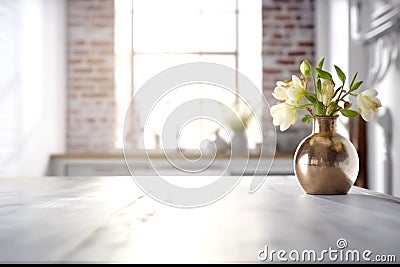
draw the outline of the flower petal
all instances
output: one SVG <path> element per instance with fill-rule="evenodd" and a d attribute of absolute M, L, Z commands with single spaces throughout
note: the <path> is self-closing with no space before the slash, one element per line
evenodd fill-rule
<path fill-rule="evenodd" d="M 299 86 L 303 85 L 302 84 L 301 80 L 295 75 L 292 75 L 292 80 L 294 85 Z"/>
<path fill-rule="evenodd" d="M 376 90 L 372 89 L 368 89 L 364 91 L 363 90 L 362 94 L 368 96 L 377 96 L 378 94 L 378 92 Z"/>
<path fill-rule="evenodd" d="M 288 97 L 285 91 L 286 90 L 281 87 L 275 87 L 274 92 L 272 94 L 277 100 L 284 101 L 288 99 Z"/>
<path fill-rule="evenodd" d="M 270 113 L 273 118 L 273 125 L 276 126 L 280 126 L 280 130 L 283 131 L 287 130 L 289 127 L 295 123 L 297 119 L 296 116 L 296 110 L 295 106 L 290 105 L 286 103 L 281 103 L 271 107 L 270 112 Z"/>
<path fill-rule="evenodd" d="M 372 120 L 374 116 L 374 112 L 371 110 L 365 110 L 362 112 L 361 113 L 362 118 L 366 121 L 370 121 Z"/>
<path fill-rule="evenodd" d="M 376 97 L 378 93 L 378 92 L 372 89 L 369 89 L 364 91 L 357 95 L 356 99 L 358 107 L 359 107 L 361 116 L 365 121 L 369 121 L 373 119 L 374 115 L 374 113 L 380 106 L 381 108 L 381 103 L 379 99 Z"/>
<path fill-rule="evenodd" d="M 277 87 L 285 87 L 283 88 L 288 87 L 286 83 L 282 81 L 279 81 L 276 83 Z"/>

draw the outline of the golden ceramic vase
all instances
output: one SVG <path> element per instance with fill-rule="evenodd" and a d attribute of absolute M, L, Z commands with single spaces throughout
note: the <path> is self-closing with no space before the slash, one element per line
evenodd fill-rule
<path fill-rule="evenodd" d="M 347 194 L 357 178 L 359 169 L 359 161 L 357 151 L 350 141 L 336 132 L 337 117 L 316 117 L 313 121 L 313 130 L 312 134 L 301 141 L 296 150 L 294 158 L 294 169 L 296 177 L 306 193 L 311 194 Z"/>

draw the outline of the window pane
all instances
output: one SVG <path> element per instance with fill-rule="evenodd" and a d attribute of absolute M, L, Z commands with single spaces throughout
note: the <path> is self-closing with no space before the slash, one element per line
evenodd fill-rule
<path fill-rule="evenodd" d="M 122 128 L 126 110 L 130 99 L 132 77 L 134 84 L 134 91 L 139 89 L 146 81 L 158 73 L 176 65 L 194 62 L 212 62 L 221 64 L 235 69 L 235 61 L 237 56 L 239 71 L 261 88 L 261 37 L 261 1 L 245 1 L 239 0 L 239 19 L 238 36 L 236 36 L 236 0 L 132 0 L 116 0 L 115 5 L 115 28 L 116 99 L 118 107 L 117 147 L 122 146 Z M 169 114 L 180 105 L 192 99 L 212 98 L 228 105 L 234 105 L 234 96 L 230 93 L 212 85 L 191 84 L 183 86 L 166 95 L 157 105 L 153 118 L 149 122 L 147 130 L 143 137 L 147 148 L 154 147 L 156 136 L 162 133 L 161 127 Z M 213 121 L 198 119 L 190 122 L 180 134 L 180 144 L 182 148 L 198 148 L 202 140 L 213 137 L 218 126 Z M 223 121 L 223 114 L 215 107 L 204 104 L 208 101 L 204 101 L 192 106 L 198 111 L 213 110 L 215 118 Z M 239 80 L 240 95 L 251 101 L 251 105 L 259 103 L 259 96 L 247 91 Z M 257 131 L 253 131 L 256 125 L 250 125 L 248 129 L 250 147 L 260 140 Z M 138 132 L 142 128 L 147 114 L 141 114 L 140 103 L 136 103 L 136 108 L 139 112 L 141 126 L 137 125 Z M 215 53 L 201 56 L 195 52 L 213 52 Z M 134 16 L 131 17 L 131 2 L 133 2 Z M 225 132 L 219 132 L 226 139 Z M 236 79 L 232 74 L 231 83 Z M 239 52 L 235 45 L 239 42 Z M 179 124 L 175 130 L 179 131 Z M 131 70 L 132 53 L 133 57 Z M 133 44 L 133 54 L 131 44 Z"/>
<path fill-rule="evenodd" d="M 218 12 L 234 12 L 236 8 L 236 0 L 175 0 L 133 0 L 133 4 L 135 9 L 142 10 L 153 10 L 162 13 L 166 11 L 170 12 L 176 10 L 176 9 L 183 10 L 186 12 L 202 10 L 214 10 Z M 129 2 L 128 0 L 123 0 Z"/>
<path fill-rule="evenodd" d="M 204 1 L 205 6 L 201 6 L 203 1 L 173 0 L 175 1 L 134 1 L 133 29 L 134 39 L 133 37 L 134 51 L 139 52 L 182 52 L 205 51 L 220 52 L 235 51 L 236 45 L 235 41 L 236 37 L 236 19 L 234 10 L 229 4 L 226 9 L 217 9 L 208 10 L 210 7 L 208 1 Z M 221 1 L 221 2 L 233 3 L 236 1 Z M 221 4 L 218 8 L 222 8 Z"/>
<path fill-rule="evenodd" d="M 174 138 L 179 135 L 179 143 L 181 148 L 198 149 L 202 140 L 209 139 L 213 139 L 216 130 L 221 126 L 216 122 L 207 118 L 212 114 L 211 118 L 223 124 L 224 118 L 223 105 L 231 105 L 234 101 L 234 95 L 228 91 L 215 85 L 207 84 L 188 84 L 174 89 L 159 99 L 151 113 L 146 116 L 146 126 L 144 134 L 146 147 L 153 142 L 154 133 L 161 135 L 163 132 L 163 127 L 167 126 L 175 132 Z M 183 114 L 179 111 L 181 106 L 190 103 L 191 114 Z M 174 140 L 168 140 L 163 144 L 163 148 L 176 149 Z M 166 121 L 171 116 L 178 119 Z M 219 101 L 218 102 L 210 101 L 211 100 Z M 198 118 L 203 116 L 205 118 Z M 184 119 L 181 121 L 177 120 Z"/>
<path fill-rule="evenodd" d="M 198 32 L 198 38 L 199 50 L 206 51 L 226 52 L 231 51 L 236 51 L 236 15 L 228 13 L 224 13 L 204 12 L 200 17 L 200 26 Z"/>
<path fill-rule="evenodd" d="M 153 147 L 155 134 L 161 135 L 163 127 L 168 116 L 178 107 L 182 104 L 195 99 L 213 99 L 229 105 L 234 102 L 234 95 L 226 90 L 214 85 L 200 84 L 190 84 L 175 89 L 164 96 L 157 104 L 152 112 L 151 117 L 148 117 L 149 114 L 140 114 L 142 126 L 147 119 L 146 132 L 144 133 L 146 148 Z M 140 87 L 149 79 L 158 73 L 176 65 L 192 62 L 209 62 L 221 64 L 234 69 L 235 63 L 235 57 L 225 55 L 211 56 L 189 55 L 136 55 L 134 59 L 134 78 L 136 90 L 140 90 Z M 200 119 L 192 122 L 185 127 L 185 130 L 181 132 L 180 141 L 181 148 L 198 148 L 202 140 L 206 138 L 212 138 L 213 134 L 217 128 L 216 124 L 208 120 Z M 213 105 L 208 105 L 208 100 L 202 101 L 192 108 L 200 113 L 204 110 L 209 111 L 212 109 L 216 119 L 222 120 L 223 118 L 220 108 Z M 165 148 L 177 148 L 172 146 L 173 140 L 168 144 L 163 144 Z M 182 125 L 174 125 L 177 133 Z M 235 77 L 233 72 L 230 82 L 234 83 Z M 139 106 L 142 103 L 138 103 L 139 110 L 144 109 Z"/>
<path fill-rule="evenodd" d="M 115 16 L 114 25 L 115 25 L 114 32 L 115 42 L 114 46 L 114 50 L 116 54 L 130 54 L 132 47 L 132 42 L 131 44 L 132 38 L 131 36 L 132 32 L 132 15 L 131 10 L 132 6 L 130 1 L 122 0 L 115 0 L 114 3 L 115 12 Z"/>
<path fill-rule="evenodd" d="M 149 55 L 145 54 L 143 55 L 139 54 L 134 56 L 134 70 L 133 74 L 134 78 L 135 90 L 139 89 L 146 81 L 152 77 L 160 72 L 165 70 L 171 67 L 176 66 L 182 64 L 196 62 L 207 62 L 220 64 L 235 69 L 235 56 L 231 55 L 204 55 L 182 54 L 173 54 Z"/>

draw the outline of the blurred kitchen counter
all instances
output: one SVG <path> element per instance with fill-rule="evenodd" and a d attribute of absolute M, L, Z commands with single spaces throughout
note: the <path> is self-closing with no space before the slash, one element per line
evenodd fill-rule
<path fill-rule="evenodd" d="M 114 153 L 74 153 L 58 154 L 54 154 L 50 157 L 53 159 L 88 159 L 86 158 L 95 159 L 117 159 L 124 158 L 124 154 L 121 152 L 116 152 Z M 148 151 L 141 150 L 125 154 L 130 158 L 145 158 L 149 157 L 154 158 L 165 158 L 165 154 L 160 150 L 146 150 Z M 258 153 L 251 153 L 248 155 L 233 155 L 232 158 L 244 158 L 257 159 L 261 157 L 272 157 L 272 154 L 266 154 L 261 155 Z M 186 158 L 190 159 L 194 159 L 199 158 L 200 154 L 193 151 L 184 151 L 183 154 Z M 277 152 L 274 156 L 276 158 L 293 158 L 293 153 L 286 153 Z M 215 158 L 230 158 L 230 155 L 226 153 L 218 153 Z M 175 151 L 168 151 L 168 155 L 170 155 L 173 157 L 181 157 L 176 149 Z M 204 157 L 212 157 L 212 155 L 205 154 Z"/>
<path fill-rule="evenodd" d="M 137 151 L 126 154 L 126 159 L 129 163 L 129 167 L 140 173 L 140 175 L 154 175 L 154 167 L 171 175 L 179 175 L 179 172 L 171 172 L 173 168 L 170 163 L 171 159 L 181 164 L 195 164 L 204 165 L 205 162 L 212 161 L 212 165 L 209 169 L 207 175 L 213 175 L 226 168 L 228 164 L 228 175 L 289 175 L 294 173 L 293 168 L 293 154 L 289 153 L 278 153 L 274 156 L 265 154 L 233 155 L 231 158 L 229 154 L 205 155 L 202 156 L 198 153 L 191 151 L 185 151 L 181 154 L 176 151 L 167 151 L 167 154 L 157 151 L 152 150 L 148 151 Z M 50 162 L 47 174 L 53 176 L 127 176 L 131 175 L 126 165 L 124 154 L 120 153 L 94 154 L 85 153 L 81 154 L 56 154 L 51 156 Z M 246 170 L 238 168 L 238 166 L 243 166 L 243 161 L 248 162 Z"/>

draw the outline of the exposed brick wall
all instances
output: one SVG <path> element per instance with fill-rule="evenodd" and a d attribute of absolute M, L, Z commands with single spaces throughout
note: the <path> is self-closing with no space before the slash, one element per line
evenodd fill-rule
<path fill-rule="evenodd" d="M 271 98 L 271 93 L 275 87 L 276 81 L 289 79 L 293 73 L 300 76 L 299 65 L 303 59 L 308 59 L 312 64 L 314 61 L 314 5 L 313 0 L 263 0 L 263 8 L 262 12 L 263 20 L 263 84 L 264 94 L 271 104 L 277 102 Z"/>
<path fill-rule="evenodd" d="M 114 39 L 114 11 L 113 0 L 68 0 L 68 108 L 67 149 L 68 153 L 93 152 L 108 152 L 114 149 L 115 135 L 115 122 L 114 77 L 114 55 L 113 51 Z M 271 105 L 276 102 L 271 95 L 276 81 L 290 78 L 291 74 L 299 74 L 298 64 L 305 58 L 314 63 L 314 9 L 313 0 L 263 0 L 263 84 L 264 94 Z"/>
<path fill-rule="evenodd" d="M 67 135 L 67 149 L 69 153 L 92 152 L 108 152 L 114 148 L 115 134 L 114 72 L 114 9 L 113 0 L 68 0 L 67 22 L 68 26 L 67 36 L 68 54 L 68 77 L 67 84 L 68 88 Z"/>
<path fill-rule="evenodd" d="M 283 81 L 291 78 L 291 74 L 300 75 L 299 66 L 302 60 L 308 59 L 313 65 L 315 61 L 314 28 L 314 0 L 263 0 L 263 8 L 262 12 L 263 22 L 263 47 L 262 51 L 263 59 L 263 92 L 270 105 L 274 105 L 277 101 L 273 98 L 272 93 L 276 85 L 276 81 Z M 310 134 L 309 129 L 311 125 L 305 125 L 301 123 L 301 118 L 298 118 L 298 122 L 285 132 L 280 132 L 278 127 L 277 134 L 278 142 L 277 147 L 277 151 L 288 152 L 294 152 L 298 143 L 304 136 Z M 263 126 L 264 135 L 266 134 L 271 126 L 270 122 L 264 121 Z"/>

